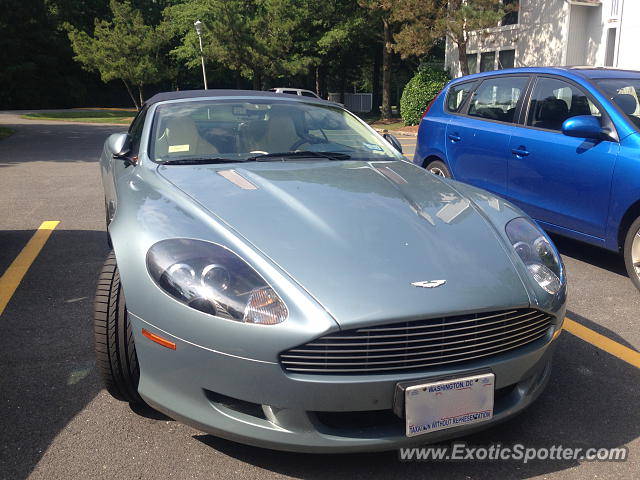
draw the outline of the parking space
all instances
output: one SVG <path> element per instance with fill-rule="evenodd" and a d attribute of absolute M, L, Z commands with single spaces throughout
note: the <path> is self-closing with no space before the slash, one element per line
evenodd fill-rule
<path fill-rule="evenodd" d="M 415 136 L 406 135 L 398 134 L 396 136 L 400 142 L 403 148 L 403 153 L 407 159 L 412 161 L 416 146 L 416 142 L 417 140 Z"/>
<path fill-rule="evenodd" d="M 569 282 L 568 318 L 572 321 L 559 339 L 551 382 L 538 401 L 520 417 L 464 440 L 471 445 L 486 446 L 494 442 L 506 446 L 521 444 L 527 447 L 629 447 L 627 462 L 606 463 L 566 460 L 519 462 L 479 462 L 400 463 L 396 452 L 377 454 L 319 456 L 276 452 L 240 445 L 201 433 L 150 410 L 133 410 L 126 404 L 113 400 L 102 388 L 93 360 L 91 309 L 97 275 L 107 253 L 102 190 L 96 161 L 106 135 L 123 127 L 62 124 L 13 125 L 17 133 L 0 143 L 0 285 L 7 300 L 5 310 L 0 309 L 0 479 L 45 478 L 256 478 L 529 478 L 533 477 L 577 479 L 598 477 L 635 478 L 640 467 L 640 409 L 636 408 L 640 389 L 638 312 L 640 308 L 640 296 L 627 277 L 621 257 L 565 239 L 555 239 L 565 261 Z M 60 222 L 48 225 L 50 235 L 40 235 L 17 269 L 11 270 L 43 222 Z M 406 156 L 412 159 L 416 137 L 399 136 Z M 8 279 L 8 270 L 25 274 Z"/>

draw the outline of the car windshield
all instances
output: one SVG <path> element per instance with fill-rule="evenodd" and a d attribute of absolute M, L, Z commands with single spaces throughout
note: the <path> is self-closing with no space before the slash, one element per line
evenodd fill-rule
<path fill-rule="evenodd" d="M 292 152 L 316 152 L 332 154 L 334 159 L 374 160 L 379 159 L 402 159 L 401 155 L 388 143 L 371 132 L 369 128 L 351 114 L 338 107 L 294 101 L 281 101 L 254 99 L 226 99 L 169 103 L 158 106 L 155 113 L 150 144 L 150 157 L 156 161 L 178 163 L 182 160 L 196 159 L 204 161 L 208 158 L 212 159 L 241 161 L 254 160 L 262 155 L 272 154 L 268 158 L 274 161 L 281 160 L 275 153 L 288 154 Z M 321 159 L 329 156 L 308 154 L 289 155 L 289 159 Z"/>
<path fill-rule="evenodd" d="M 607 95 L 624 113 L 637 130 L 640 130 L 640 108 L 638 99 L 640 98 L 640 79 L 635 78 L 631 79 L 603 79 L 597 81 L 598 85 L 604 90 Z"/>

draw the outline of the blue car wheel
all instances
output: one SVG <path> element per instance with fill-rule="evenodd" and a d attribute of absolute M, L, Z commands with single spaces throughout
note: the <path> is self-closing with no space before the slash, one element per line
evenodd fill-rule
<path fill-rule="evenodd" d="M 446 164 L 441 161 L 437 160 L 429 163 L 426 168 L 429 172 L 437 176 L 440 176 L 446 178 L 452 178 L 451 172 L 449 170 Z"/>

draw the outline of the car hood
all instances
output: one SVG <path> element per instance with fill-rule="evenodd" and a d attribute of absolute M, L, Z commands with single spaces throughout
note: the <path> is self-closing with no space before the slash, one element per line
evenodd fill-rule
<path fill-rule="evenodd" d="M 498 233 L 472 202 L 446 182 L 407 162 L 317 161 L 251 163 L 232 166 L 161 166 L 158 173 L 232 228 L 283 269 L 321 304 L 343 328 L 396 320 L 406 320 L 452 313 L 505 308 L 530 304 L 527 291 Z M 429 288 L 415 286 L 411 283 L 445 279 L 441 286 Z"/>

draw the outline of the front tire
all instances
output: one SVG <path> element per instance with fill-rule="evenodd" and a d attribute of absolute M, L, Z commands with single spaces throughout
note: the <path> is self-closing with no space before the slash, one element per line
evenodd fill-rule
<path fill-rule="evenodd" d="M 440 176 L 446 178 L 453 178 L 450 171 L 445 163 L 439 160 L 436 160 L 429 163 L 426 168 L 429 172 L 437 176 Z"/>
<path fill-rule="evenodd" d="M 114 253 L 110 251 L 99 278 L 94 304 L 94 328 L 96 363 L 108 392 L 116 399 L 135 404 L 144 404 L 143 400 L 138 393 L 138 387 L 140 372 L 131 325 L 128 316 L 124 294 L 120 281 L 120 277 Z"/>

